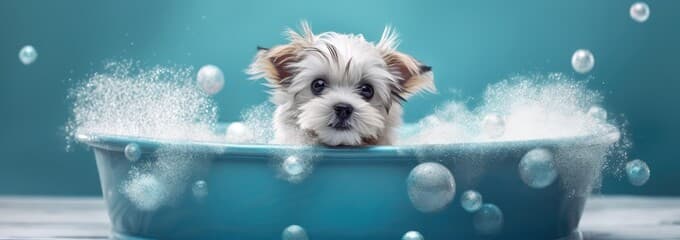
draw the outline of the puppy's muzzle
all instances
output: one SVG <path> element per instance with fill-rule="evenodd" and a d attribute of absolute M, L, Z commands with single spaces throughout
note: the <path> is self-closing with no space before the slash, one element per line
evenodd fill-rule
<path fill-rule="evenodd" d="M 335 121 L 329 125 L 335 129 L 340 130 L 346 130 L 350 129 L 351 125 L 350 127 L 349 121 L 351 117 L 354 110 L 353 106 L 352 105 L 344 103 L 339 103 L 333 106 L 333 107 L 335 114 Z"/>

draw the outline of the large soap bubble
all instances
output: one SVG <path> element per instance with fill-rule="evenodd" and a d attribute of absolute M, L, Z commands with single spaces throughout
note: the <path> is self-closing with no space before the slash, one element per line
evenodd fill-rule
<path fill-rule="evenodd" d="M 295 225 L 291 225 L 284 230 L 282 234 L 282 239 L 285 240 L 308 240 L 308 237 L 306 232 L 301 226 Z"/>
<path fill-rule="evenodd" d="M 479 192 L 472 190 L 468 190 L 463 193 L 461 197 L 461 204 L 464 209 L 469 212 L 474 212 L 478 210 L 482 205 L 483 201 L 482 196 Z"/>
<path fill-rule="evenodd" d="M 549 150 L 542 148 L 536 148 L 526 153 L 521 160 L 518 167 L 521 178 L 528 186 L 535 188 L 543 188 L 549 186 L 557 177 L 557 173 L 555 166 L 553 154 Z"/>
<path fill-rule="evenodd" d="M 571 62 L 573 68 L 576 72 L 584 74 L 592 70 L 594 66 L 595 62 L 595 60 L 593 54 L 588 50 L 584 49 L 580 49 L 576 51 L 575 51 L 572 57 Z"/>
<path fill-rule="evenodd" d="M 505 123 L 502 117 L 497 114 L 493 113 L 489 114 L 487 114 L 483 119 L 482 124 L 482 128 L 484 135 L 485 135 L 492 138 L 496 138 L 500 137 L 504 134 L 505 128 Z"/>
<path fill-rule="evenodd" d="M 649 7 L 646 3 L 642 2 L 637 2 L 630 6 L 630 15 L 632 19 L 636 21 L 641 23 L 646 21 L 649 17 L 650 15 L 650 11 Z"/>
<path fill-rule="evenodd" d="M 422 212 L 434 212 L 442 209 L 448 205 L 452 200 L 455 194 L 455 181 L 451 172 L 444 166 L 438 163 L 430 162 L 425 163 L 421 163 L 411 170 L 407 180 L 408 195 L 415 208 Z"/>
<path fill-rule="evenodd" d="M 498 233 L 502 230 L 503 224 L 503 214 L 501 210 L 496 205 L 492 204 L 483 204 L 481 208 L 476 212 L 473 218 L 473 223 L 475 230 L 479 233 L 483 235 L 490 235 Z"/>
<path fill-rule="evenodd" d="M 213 95 L 219 92 L 223 88 L 224 84 L 224 76 L 221 70 L 217 66 L 211 65 L 205 65 L 199 69 L 197 76 L 197 82 L 199 86 L 202 90 L 208 94 Z"/>
<path fill-rule="evenodd" d="M 650 170 L 648 166 L 644 161 L 638 159 L 634 159 L 636 160 L 631 161 L 626 164 L 626 172 L 630 183 L 635 186 L 641 186 L 645 184 L 650 177 Z"/>
<path fill-rule="evenodd" d="M 403 235 L 402 240 L 424 240 L 424 237 L 419 232 L 415 231 L 409 231 Z"/>
<path fill-rule="evenodd" d="M 133 162 L 138 160 L 141 156 L 141 150 L 138 144 L 134 143 L 128 143 L 124 149 L 124 154 L 128 160 Z"/>
<path fill-rule="evenodd" d="M 33 63 L 37 58 L 38 54 L 36 50 L 33 46 L 29 45 L 25 45 L 27 46 L 22 47 L 18 55 L 21 62 L 25 65 L 29 65 Z"/>

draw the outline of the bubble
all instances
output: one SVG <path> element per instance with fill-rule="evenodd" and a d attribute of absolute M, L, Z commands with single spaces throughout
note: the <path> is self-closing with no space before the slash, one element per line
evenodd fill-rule
<path fill-rule="evenodd" d="M 293 225 L 289 226 L 285 229 L 284 230 L 282 234 L 282 239 L 285 240 L 308 240 L 308 237 L 306 231 L 300 226 L 296 225 Z"/>
<path fill-rule="evenodd" d="M 227 142 L 232 143 L 247 143 L 252 141 L 254 136 L 253 135 L 251 129 L 243 123 L 241 122 L 234 122 L 229 125 L 226 132 L 226 138 Z"/>
<path fill-rule="evenodd" d="M 535 188 L 543 188 L 549 186 L 557 177 L 557 172 L 554 165 L 554 159 L 553 155 L 549 150 L 542 148 L 537 148 L 530 151 L 523 156 L 518 167 L 521 178 L 528 186 Z"/>
<path fill-rule="evenodd" d="M 305 170 L 305 166 L 304 162 L 297 157 L 295 156 L 289 156 L 289 157 L 285 159 L 282 165 L 282 167 L 286 174 L 290 176 L 295 176 L 301 174 Z"/>
<path fill-rule="evenodd" d="M 208 193 L 208 189 L 207 182 L 203 180 L 199 180 L 195 182 L 192 187 L 192 192 L 195 198 L 200 199 L 204 198 Z"/>
<path fill-rule="evenodd" d="M 595 60 L 593 54 L 588 50 L 584 49 L 580 49 L 576 51 L 575 51 L 572 57 L 571 61 L 573 69 L 577 72 L 583 74 L 588 72 L 592 70 L 594 66 L 595 62 Z"/>
<path fill-rule="evenodd" d="M 18 55 L 21 62 L 25 65 L 29 65 L 33 63 L 37 58 L 38 54 L 36 50 L 33 46 L 29 45 L 25 45 L 27 46 L 22 47 Z"/>
<path fill-rule="evenodd" d="M 482 125 L 482 130 L 484 134 L 485 135 L 492 138 L 497 138 L 502 136 L 505 130 L 505 123 L 502 117 L 496 114 L 492 113 L 493 114 L 488 114 L 483 118 Z"/>
<path fill-rule="evenodd" d="M 165 199 L 167 195 L 167 189 L 156 177 L 150 174 L 142 174 L 132 178 L 131 180 L 125 183 L 122 193 L 139 209 L 148 211 L 157 209 Z"/>
<path fill-rule="evenodd" d="M 424 240 L 424 237 L 419 232 L 415 231 L 409 231 L 403 235 L 402 240 Z"/>
<path fill-rule="evenodd" d="M 128 160 L 133 162 L 139 160 L 139 157 L 140 159 L 142 153 L 140 148 L 138 144 L 134 143 L 131 143 L 127 144 L 124 150 L 124 153 L 126 157 Z"/>
<path fill-rule="evenodd" d="M 630 183 L 635 186 L 641 186 L 645 184 L 650 177 L 650 170 L 648 166 L 644 161 L 638 159 L 634 159 L 636 160 L 631 161 L 626 164 L 626 172 Z"/>
<path fill-rule="evenodd" d="M 598 106 L 593 106 L 588 110 L 587 114 L 591 117 L 600 121 L 606 121 L 607 119 L 607 114 L 606 110 Z"/>
<path fill-rule="evenodd" d="M 483 204 L 479 210 L 475 214 L 473 218 L 473 223 L 475 230 L 479 233 L 483 235 L 490 235 L 498 233 L 502 230 L 503 224 L 503 214 L 501 210 L 497 206 L 493 204 Z"/>
<path fill-rule="evenodd" d="M 476 191 L 472 190 L 468 190 L 463 193 L 461 197 L 461 204 L 464 209 L 469 212 L 474 212 L 478 210 L 482 205 L 483 202 L 482 195 Z"/>
<path fill-rule="evenodd" d="M 641 23 L 646 21 L 649 17 L 650 15 L 650 11 L 649 7 L 646 3 L 642 2 L 637 2 L 630 6 L 630 15 L 632 19 L 636 21 Z"/>
<path fill-rule="evenodd" d="M 407 180 L 407 184 L 408 194 L 411 201 L 415 208 L 422 212 L 434 212 L 442 209 L 448 205 L 452 200 L 455 194 L 455 181 L 451 172 L 444 166 L 438 163 L 430 162 L 425 163 L 421 163 L 411 170 Z"/>
<path fill-rule="evenodd" d="M 199 69 L 197 76 L 197 82 L 200 87 L 204 92 L 208 94 L 213 95 L 219 92 L 223 88 L 224 84 L 224 77 L 222 72 L 217 66 L 211 65 L 205 65 Z"/>

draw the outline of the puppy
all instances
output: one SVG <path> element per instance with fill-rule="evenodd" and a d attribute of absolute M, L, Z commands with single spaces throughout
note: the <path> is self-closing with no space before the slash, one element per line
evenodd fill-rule
<path fill-rule="evenodd" d="M 398 43 L 397 34 L 390 27 L 386 27 L 378 43 L 369 42 L 361 35 L 327 32 L 315 35 L 307 23 L 302 21 L 300 33 L 289 29 L 285 32 L 290 43 L 269 48 L 258 47 L 258 51 L 252 63 L 246 71 L 253 79 L 265 78 L 270 89 L 271 100 L 276 106 L 273 122 L 275 133 L 273 144 L 319 144 L 331 146 L 392 145 L 396 140 L 396 131 L 402 122 L 402 103 L 413 94 L 423 91 L 436 92 L 431 67 L 423 64 L 412 57 L 396 50 Z"/>

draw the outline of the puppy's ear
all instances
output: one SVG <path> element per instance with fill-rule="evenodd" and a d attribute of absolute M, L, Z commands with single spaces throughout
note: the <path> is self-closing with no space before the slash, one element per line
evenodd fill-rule
<path fill-rule="evenodd" d="M 265 78 L 272 84 L 285 86 L 289 84 L 289 80 L 297 72 L 292 65 L 300 61 L 302 50 L 307 46 L 311 45 L 315 39 L 310 27 L 304 20 L 301 24 L 302 34 L 290 29 L 285 32 L 291 42 L 288 44 L 276 46 L 272 48 L 266 48 L 258 47 L 258 52 L 250 65 L 246 71 L 247 74 L 251 75 L 251 79 Z"/>
<path fill-rule="evenodd" d="M 434 84 L 434 78 L 431 67 L 424 64 L 412 57 L 396 50 L 398 45 L 397 34 L 392 28 L 386 27 L 380 41 L 377 46 L 381 51 L 385 62 L 391 74 L 395 76 L 398 81 L 400 86 L 403 91 L 405 96 L 409 96 L 422 91 L 426 91 L 434 93 L 436 92 L 436 88 Z"/>

